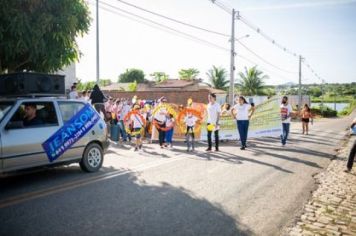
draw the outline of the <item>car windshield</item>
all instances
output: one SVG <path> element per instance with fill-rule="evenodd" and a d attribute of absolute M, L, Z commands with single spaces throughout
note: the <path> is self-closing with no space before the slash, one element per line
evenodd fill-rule
<path fill-rule="evenodd" d="M 14 103 L 15 102 L 9 101 L 0 101 L 0 123 L 2 120 L 10 110 L 13 107 Z"/>

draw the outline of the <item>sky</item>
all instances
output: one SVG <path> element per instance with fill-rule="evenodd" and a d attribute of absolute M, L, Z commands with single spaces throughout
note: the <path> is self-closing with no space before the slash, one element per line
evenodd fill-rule
<path fill-rule="evenodd" d="M 166 72 L 171 79 L 178 78 L 179 69 L 196 68 L 201 72 L 198 77 L 208 81 L 207 72 L 213 65 L 223 67 L 230 75 L 230 44 L 228 35 L 231 35 L 231 14 L 224 10 L 236 9 L 251 28 L 239 19 L 235 21 L 235 36 L 243 45 L 236 42 L 235 49 L 237 55 L 235 59 L 235 78 L 238 79 L 238 73 L 255 65 L 269 77 L 264 83 L 276 85 L 291 82 L 298 83 L 299 55 L 306 59 L 302 65 L 302 83 L 308 84 L 322 82 L 311 71 L 307 65 L 327 83 L 343 83 L 356 82 L 356 0 L 217 0 L 222 8 L 208 0 L 126 0 L 124 1 L 157 13 L 228 36 L 217 35 L 178 24 L 126 5 L 117 0 L 101 0 L 99 12 L 100 66 L 100 78 L 117 82 L 118 76 L 129 68 L 142 69 L 149 80 L 150 74 L 157 71 Z M 92 21 L 89 33 L 77 40 L 82 56 L 76 66 L 77 78 L 83 81 L 96 81 L 96 47 L 95 0 L 88 0 Z M 257 27 L 268 37 L 297 55 L 290 55 L 261 36 L 253 27 Z M 137 17 L 138 16 L 157 22 L 160 26 Z M 137 15 L 129 15 L 127 12 Z M 162 25 L 170 28 L 163 28 Z"/>

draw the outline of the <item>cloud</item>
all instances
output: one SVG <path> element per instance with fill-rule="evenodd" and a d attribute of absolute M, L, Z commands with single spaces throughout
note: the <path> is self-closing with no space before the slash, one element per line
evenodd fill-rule
<path fill-rule="evenodd" d="M 356 3 L 356 0 L 331 0 L 327 1 L 309 2 L 291 4 L 277 5 L 273 6 L 273 5 L 268 6 L 254 7 L 249 7 L 241 9 L 241 11 L 257 11 L 274 10 L 293 9 L 298 8 L 302 8 L 319 7 L 337 5 L 342 5 L 347 4 Z"/>

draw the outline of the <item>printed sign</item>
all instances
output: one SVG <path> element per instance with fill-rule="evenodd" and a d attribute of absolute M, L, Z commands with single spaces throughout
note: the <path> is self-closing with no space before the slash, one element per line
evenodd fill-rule
<path fill-rule="evenodd" d="M 237 130 L 236 121 L 230 114 L 228 114 L 220 116 L 219 139 L 224 140 L 235 140 L 239 138 Z M 201 136 L 200 140 L 205 141 L 207 141 L 207 125 L 205 121 L 203 125 L 202 124 Z M 213 136 L 214 138 L 214 133 Z"/>
<path fill-rule="evenodd" d="M 249 125 L 248 136 L 249 138 L 256 137 L 260 137 L 267 136 L 271 137 L 278 136 L 282 133 L 282 129 L 280 111 L 280 97 L 275 97 L 266 101 L 259 105 L 257 105 L 254 114 L 250 120 Z M 237 130 L 237 125 L 236 120 L 229 114 L 221 116 L 220 123 L 219 138 L 223 140 L 233 140 L 240 139 L 239 134 Z M 206 123 L 203 123 L 202 130 L 200 140 L 207 141 L 207 132 Z"/>
<path fill-rule="evenodd" d="M 282 128 L 280 110 L 280 97 L 274 97 L 257 106 L 255 112 L 250 121 L 250 124 L 248 132 L 248 137 L 255 137 L 270 136 L 268 137 L 279 136 L 282 132 Z"/>
<path fill-rule="evenodd" d="M 271 98 L 256 106 L 255 112 L 251 119 L 249 124 L 248 137 L 250 138 L 267 136 L 271 137 L 275 137 L 279 136 L 282 132 L 282 124 L 280 110 L 280 104 L 281 98 L 277 96 L 272 98 Z M 236 120 L 231 116 L 231 113 L 227 112 L 221 116 L 220 121 L 219 138 L 222 140 L 236 140 L 240 138 L 238 133 Z M 193 108 L 199 111 L 204 117 L 201 126 L 195 130 L 195 134 L 196 140 L 207 141 L 207 127 L 206 123 L 207 117 L 206 108 L 206 104 L 198 103 L 193 103 Z M 177 123 L 174 129 L 174 139 L 185 139 L 185 129 L 182 129 Z M 158 131 L 153 128 L 153 139 L 156 140 L 158 139 Z M 178 105 L 170 104 L 175 110 L 179 113 L 178 109 Z"/>
<path fill-rule="evenodd" d="M 81 110 L 68 121 L 48 139 L 42 144 L 42 146 L 46 153 L 50 162 L 52 162 L 60 156 L 82 137 L 95 125 L 100 118 L 99 114 L 98 114 L 90 104 L 86 104 Z"/>

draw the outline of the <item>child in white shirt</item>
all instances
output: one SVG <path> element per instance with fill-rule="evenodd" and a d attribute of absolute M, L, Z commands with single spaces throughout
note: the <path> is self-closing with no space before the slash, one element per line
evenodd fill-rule
<path fill-rule="evenodd" d="M 186 125 L 186 132 L 185 136 L 186 136 L 187 149 L 188 153 L 190 150 L 190 148 L 193 152 L 195 148 L 194 145 L 195 136 L 194 133 L 194 127 L 196 124 L 198 120 L 198 118 L 191 113 L 188 113 L 184 120 L 184 121 Z M 190 139 L 191 136 L 191 141 Z"/>

